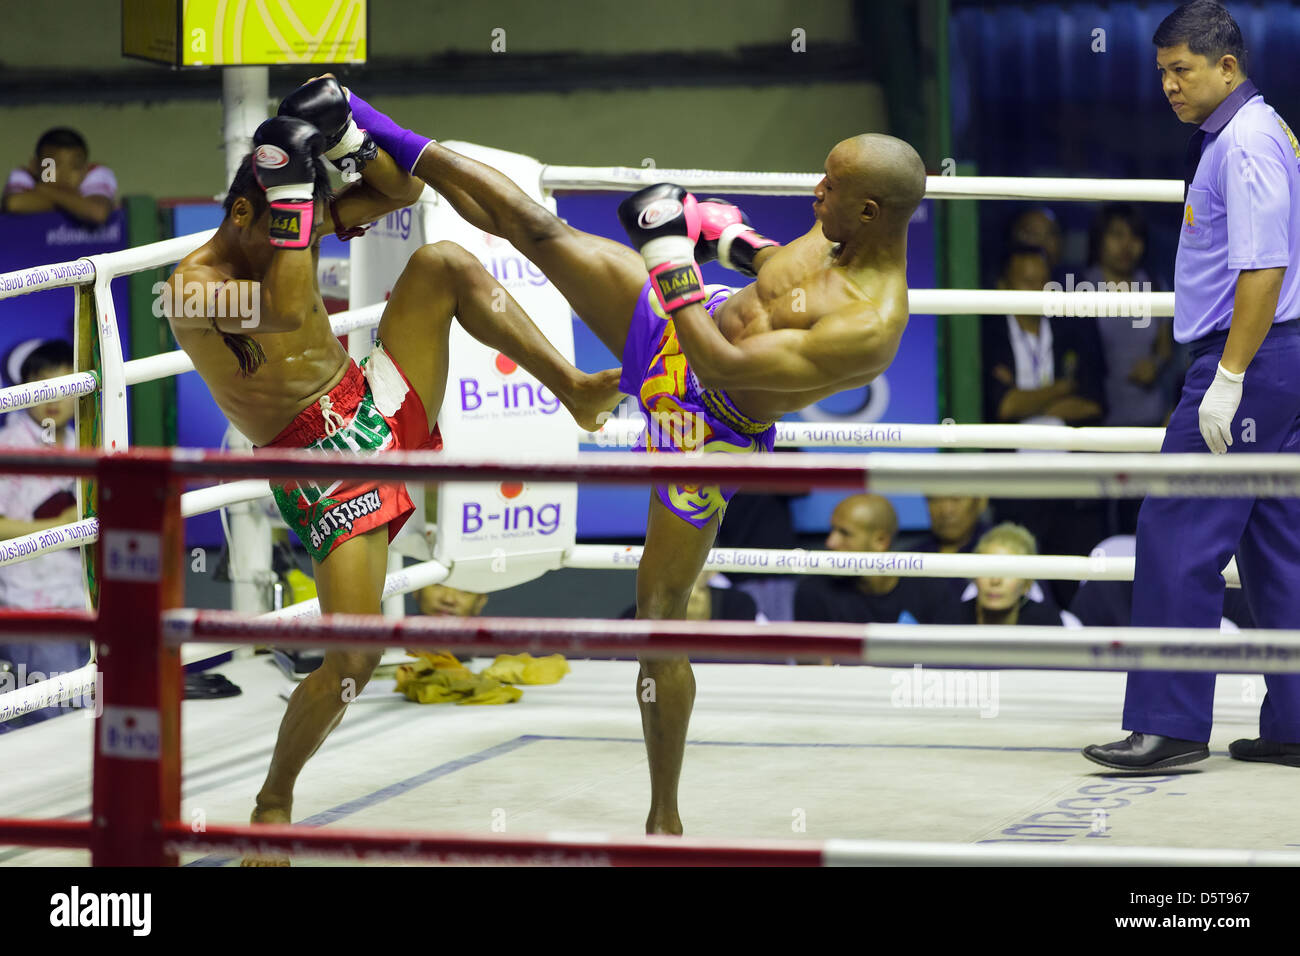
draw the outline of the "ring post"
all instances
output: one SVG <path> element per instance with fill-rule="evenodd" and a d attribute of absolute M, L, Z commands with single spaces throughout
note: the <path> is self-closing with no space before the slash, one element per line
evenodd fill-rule
<path fill-rule="evenodd" d="M 169 473 L 169 451 L 142 449 L 103 458 L 99 466 L 101 535 L 99 540 L 100 596 L 96 633 L 100 666 L 104 674 L 102 707 L 95 735 L 91 858 L 94 866 L 144 866 L 177 865 L 177 853 L 164 851 L 163 826 L 180 821 L 180 706 L 183 681 L 178 647 L 164 646 L 160 612 L 181 605 L 181 523 L 178 497 Z"/>

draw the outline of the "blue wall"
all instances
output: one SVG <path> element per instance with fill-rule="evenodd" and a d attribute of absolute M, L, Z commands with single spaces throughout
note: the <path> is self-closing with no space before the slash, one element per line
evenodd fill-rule
<path fill-rule="evenodd" d="M 1181 178 L 1185 147 L 1194 128 L 1177 120 L 1162 92 L 1151 39 L 1161 20 L 1176 8 L 1177 2 L 1035 3 L 953 0 L 949 28 L 954 157 L 975 162 L 981 175 Z M 1293 127 L 1300 121 L 1300 70 L 1296 69 L 1300 39 L 1300 6 L 1281 2 L 1226 4 L 1241 28 L 1247 50 L 1247 72 L 1268 100 Z M 1146 267 L 1157 277 L 1172 278 L 1180 210 L 1164 203 L 1143 206 L 1151 230 Z M 1011 202 L 985 202 L 979 208 L 984 275 L 990 282 L 1001 261 L 1007 224 L 1025 205 Z M 1051 205 L 1067 232 L 1083 233 L 1097 205 L 1064 202 Z M 1093 52 L 1095 30 L 1104 30 L 1105 52 Z"/>

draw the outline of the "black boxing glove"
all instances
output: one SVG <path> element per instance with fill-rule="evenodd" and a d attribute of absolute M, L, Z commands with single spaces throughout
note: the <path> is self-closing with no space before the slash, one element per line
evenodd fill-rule
<path fill-rule="evenodd" d="M 278 116 L 262 122 L 254 134 L 254 174 L 265 192 L 271 209 L 270 242 L 274 245 L 287 248 L 303 248 L 310 245 L 313 230 L 316 163 L 321 154 L 323 139 L 318 129 L 304 120 L 286 116 Z"/>
<path fill-rule="evenodd" d="M 641 252 L 655 293 L 666 314 L 706 298 L 699 269 L 695 261 L 695 247 L 700 234 L 700 220 L 695 197 L 680 186 L 664 183 L 642 189 L 622 202 L 618 209 L 619 218 L 633 245 Z"/>
<path fill-rule="evenodd" d="M 345 182 L 351 182 L 360 178 L 360 171 L 377 156 L 378 147 L 369 134 L 356 126 L 346 93 L 334 77 L 323 77 L 304 84 L 286 96 L 279 106 L 278 115 L 294 117 L 311 123 L 321 132 L 323 139 L 323 155 L 341 171 Z"/>

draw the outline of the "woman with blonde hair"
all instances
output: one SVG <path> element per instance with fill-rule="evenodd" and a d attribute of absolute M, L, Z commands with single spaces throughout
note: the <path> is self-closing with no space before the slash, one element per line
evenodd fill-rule
<path fill-rule="evenodd" d="M 1076 617 L 1056 606 L 1035 580 L 1002 576 L 978 577 L 968 585 L 960 600 L 942 614 L 939 623 L 963 624 L 1081 626 Z M 1036 555 L 1038 551 L 1034 535 L 1021 525 L 1005 521 L 988 531 L 980 538 L 975 550 L 975 554 Z"/>

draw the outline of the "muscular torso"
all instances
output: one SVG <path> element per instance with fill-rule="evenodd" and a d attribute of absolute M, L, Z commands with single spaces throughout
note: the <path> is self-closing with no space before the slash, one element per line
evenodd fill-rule
<path fill-rule="evenodd" d="M 769 331 L 784 329 L 810 329 L 823 316 L 861 302 L 866 322 L 885 322 L 888 330 L 879 347 L 863 357 L 860 376 L 803 391 L 778 391 L 767 389 L 728 389 L 728 393 L 738 409 L 756 420 L 773 421 L 788 413 L 798 411 L 834 393 L 868 384 L 888 366 L 895 354 L 909 314 L 905 271 L 873 273 L 855 276 L 833 263 L 835 247 L 817 229 L 775 252 L 762 265 L 757 280 L 737 292 L 713 314 L 720 331 L 732 344 Z"/>
<path fill-rule="evenodd" d="M 340 381 L 349 366 L 348 354 L 331 331 L 329 318 L 318 290 L 313 288 L 313 305 L 299 330 L 253 336 L 266 354 L 266 362 L 251 375 L 241 376 L 238 362 L 219 334 L 213 329 L 171 325 L 178 344 L 193 360 L 196 368 L 220 408 L 234 426 L 255 445 L 265 445 L 275 438 L 300 412 Z M 252 276 L 234 275 L 229 263 L 221 262 L 206 244 L 178 264 L 177 271 L 200 265 L 216 271 L 224 279 L 248 279 Z M 319 256 L 319 246 L 313 252 L 314 262 Z"/>

